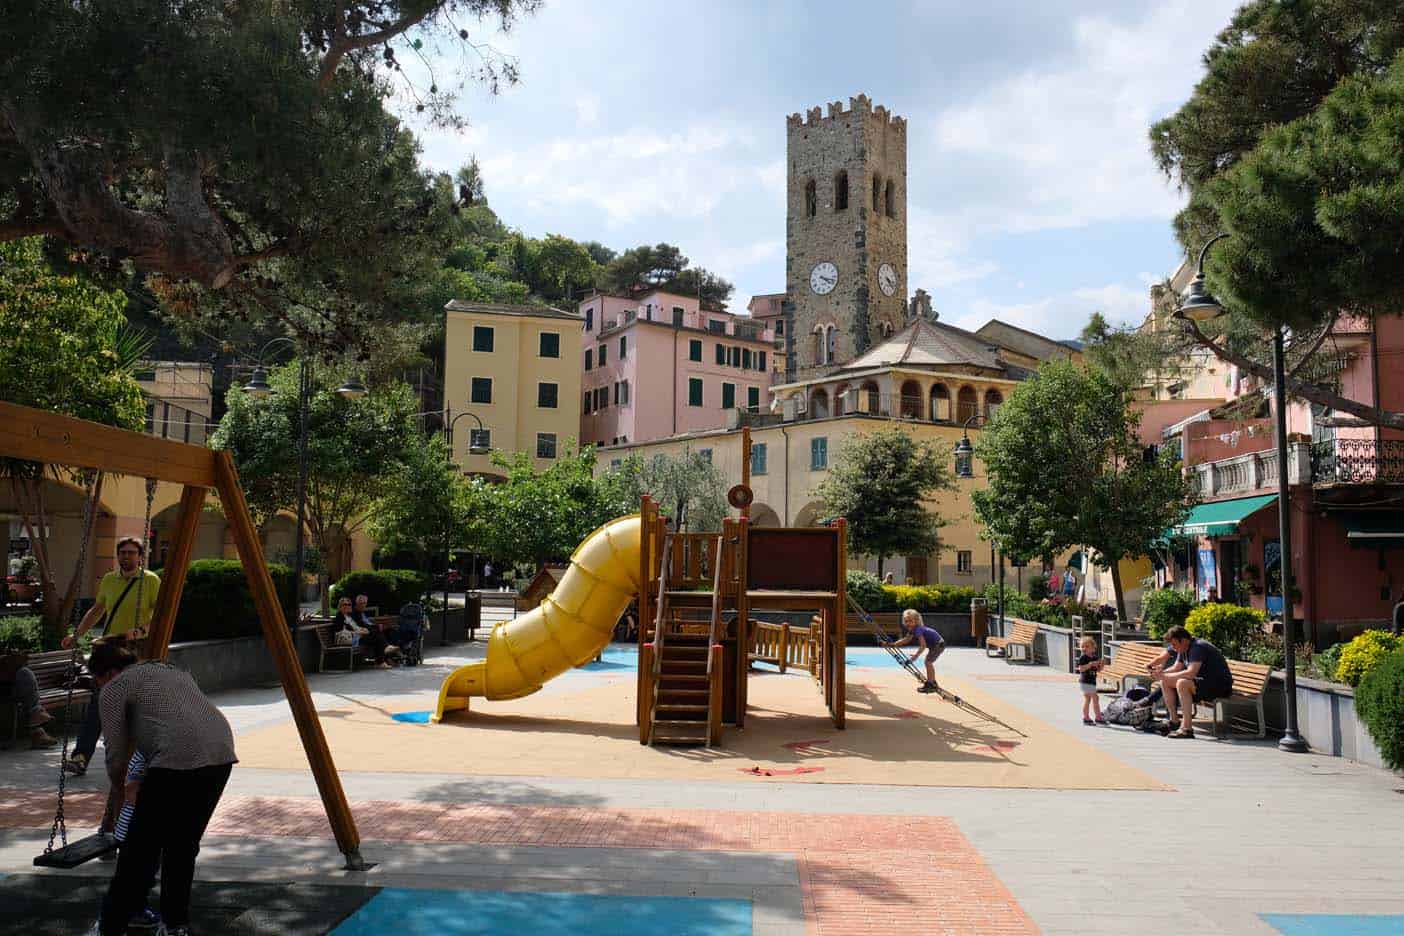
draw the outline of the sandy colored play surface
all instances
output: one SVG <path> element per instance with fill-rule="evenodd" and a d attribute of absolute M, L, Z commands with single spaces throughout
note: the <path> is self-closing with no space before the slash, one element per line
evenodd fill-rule
<path fill-rule="evenodd" d="M 498 775 L 736 781 L 747 776 L 805 782 L 1067 789 L 1166 789 L 1150 776 L 950 676 L 942 685 L 1026 734 L 1026 738 L 961 710 L 935 696 L 921 695 L 905 674 L 850 673 L 847 729 L 833 729 L 815 684 L 805 675 L 752 675 L 746 730 L 726 729 L 721 749 L 640 745 L 632 717 L 635 687 L 633 673 L 597 678 L 565 678 L 533 696 L 513 702 L 488 703 L 474 698 L 472 712 L 453 713 L 441 726 L 393 721 L 393 714 L 433 708 L 433 695 L 351 701 L 320 712 L 339 770 Z M 292 722 L 241 734 L 236 742 L 242 767 L 299 768 L 306 763 Z"/>

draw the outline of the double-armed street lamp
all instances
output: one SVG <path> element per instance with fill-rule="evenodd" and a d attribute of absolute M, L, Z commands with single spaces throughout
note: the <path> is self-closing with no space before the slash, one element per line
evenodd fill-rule
<path fill-rule="evenodd" d="M 1279 541 L 1284 653 L 1284 696 L 1285 722 L 1284 733 L 1278 744 L 1280 750 L 1296 753 L 1308 751 L 1307 743 L 1298 734 L 1293 613 L 1293 588 L 1286 410 L 1287 399 L 1284 360 L 1284 327 L 1280 325 L 1274 331 L 1273 356 L 1275 417 L 1278 476 Z M 1174 315 L 1197 322 L 1206 322 L 1223 315 L 1226 309 L 1209 293 L 1205 282 L 1204 261 L 1211 245 L 1231 235 L 1220 233 L 1208 241 L 1200 252 L 1196 275 L 1183 292 Z"/>
<path fill-rule="evenodd" d="M 308 468 L 307 447 L 308 443 L 310 402 L 313 386 L 312 362 L 309 354 L 303 349 L 299 355 L 298 429 L 298 458 L 297 509 L 294 563 L 294 601 L 300 608 L 305 547 L 306 495 Z M 264 363 L 266 357 L 275 346 L 285 345 L 298 353 L 299 347 L 291 337 L 279 337 L 268 341 L 256 355 L 256 365 L 251 378 L 241 389 L 255 399 L 264 400 L 273 393 Z M 334 391 L 346 400 L 357 400 L 366 396 L 369 390 L 353 376 Z"/>

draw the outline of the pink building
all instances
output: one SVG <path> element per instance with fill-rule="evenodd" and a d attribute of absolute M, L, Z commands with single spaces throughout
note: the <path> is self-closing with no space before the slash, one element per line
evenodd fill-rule
<path fill-rule="evenodd" d="M 1220 598 L 1280 613 L 1286 603 L 1302 625 L 1303 638 L 1320 648 L 1353 635 L 1363 627 L 1388 622 L 1394 604 L 1404 600 L 1404 432 L 1376 427 L 1321 407 L 1292 400 L 1287 407 L 1290 514 L 1296 594 L 1284 603 L 1280 571 L 1277 496 L 1278 476 L 1272 384 L 1229 367 L 1225 404 L 1208 407 L 1163 429 L 1164 441 L 1177 446 L 1201 501 L 1178 532 L 1166 578 L 1193 585 L 1201 597 L 1213 586 Z M 1380 316 L 1375 323 L 1342 319 L 1335 326 L 1329 348 L 1342 397 L 1388 410 L 1404 409 L 1404 369 L 1394 363 L 1404 351 L 1404 317 Z"/>
<path fill-rule="evenodd" d="M 594 292 L 578 305 L 584 321 L 583 368 L 580 441 L 584 444 L 610 445 L 655 440 L 680 433 L 724 428 L 728 409 L 759 410 L 769 405 L 774 332 L 747 317 L 699 306 L 698 299 L 651 289 L 627 298 Z"/>

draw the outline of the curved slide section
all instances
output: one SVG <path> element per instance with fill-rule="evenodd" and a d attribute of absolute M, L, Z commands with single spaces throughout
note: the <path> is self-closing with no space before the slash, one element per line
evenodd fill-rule
<path fill-rule="evenodd" d="M 588 663 L 609 643 L 615 624 L 639 591 L 641 532 L 640 515 L 619 518 L 594 531 L 578 546 L 562 579 L 540 606 L 492 630 L 485 659 L 457 669 L 442 683 L 437 708 L 431 720 L 438 723 L 447 712 L 467 708 L 473 695 L 496 701 L 520 698 L 538 691 L 545 682 L 570 669 Z"/>

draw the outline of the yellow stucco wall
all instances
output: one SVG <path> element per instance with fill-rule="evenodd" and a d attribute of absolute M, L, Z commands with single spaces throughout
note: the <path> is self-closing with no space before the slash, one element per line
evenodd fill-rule
<path fill-rule="evenodd" d="M 538 315 L 490 311 L 450 311 L 446 312 L 445 400 L 455 416 L 468 411 L 478 417 L 489 432 L 492 448 L 508 452 L 526 451 L 535 457 L 538 433 L 555 433 L 559 453 L 570 440 L 578 439 L 580 429 L 582 332 L 579 318 L 547 313 Z M 471 418 L 460 419 L 454 431 L 454 458 L 467 472 L 501 474 L 487 455 L 468 455 L 469 430 L 477 426 Z M 492 380 L 492 402 L 475 404 L 469 397 L 473 377 Z M 560 357 L 544 358 L 539 355 L 541 333 L 550 331 L 559 335 Z M 557 384 L 557 406 L 553 409 L 538 407 L 538 383 L 548 382 Z M 493 351 L 473 351 L 474 326 L 493 329 Z M 537 469 L 548 467 L 551 461 L 535 458 Z"/>

